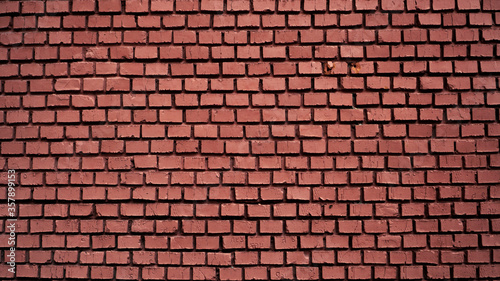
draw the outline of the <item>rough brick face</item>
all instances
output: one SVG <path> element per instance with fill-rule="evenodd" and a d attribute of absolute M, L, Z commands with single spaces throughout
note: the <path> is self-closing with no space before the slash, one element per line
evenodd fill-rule
<path fill-rule="evenodd" d="M 0 279 L 205 280 L 477 280 L 500 280 L 500 79 L 500 0 L 76 0 L 48 1 L 0 1 L 0 157 L 2 198 L 6 199 L 7 169 L 16 169 L 17 237 L 16 276 L 6 271 L 7 251 L 2 251 Z M 6 248 L 9 232 L 5 218 L 0 224 L 2 247 Z M 0 206 L 4 218 L 7 205 Z"/>

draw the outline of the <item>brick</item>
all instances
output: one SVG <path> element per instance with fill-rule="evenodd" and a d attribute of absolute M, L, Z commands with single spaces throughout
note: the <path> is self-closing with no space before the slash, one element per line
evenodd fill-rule
<path fill-rule="evenodd" d="M 499 103 L 497 74 L 498 8 L 495 1 L 366 0 L 240 1 L 231 0 L 71 1 L 0 2 L 1 60 L 4 66 L 0 88 L 1 153 L 0 166 L 17 170 L 19 212 L 18 278 L 154 280 L 319 279 L 495 279 L 498 242 L 498 169 L 500 165 L 496 108 Z M 23 200 L 37 201 L 28 207 Z"/>

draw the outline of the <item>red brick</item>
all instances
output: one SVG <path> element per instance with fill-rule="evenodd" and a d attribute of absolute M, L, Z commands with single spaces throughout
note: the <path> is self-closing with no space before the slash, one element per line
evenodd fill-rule
<path fill-rule="evenodd" d="M 19 262 L 30 261 L 34 266 L 19 265 L 19 277 L 50 279 L 215 279 L 403 279 L 498 278 L 493 264 L 499 260 L 496 239 L 499 192 L 497 170 L 500 166 L 496 105 L 500 104 L 496 81 L 497 31 L 492 27 L 498 20 L 496 1 L 400 1 L 345 0 L 257 1 L 183 0 L 120 1 L 116 0 L 76 1 L 1 3 L 0 34 L 0 61 L 4 62 L 0 122 L 7 125 L 0 132 L 2 141 L 0 166 L 19 170 L 17 200 L 36 200 L 32 208 L 20 204 L 18 233 L 34 232 L 32 239 L 21 233 Z M 172 252 L 155 254 L 154 249 L 168 249 Z M 128 251 L 100 251 L 120 247 Z M 144 267 L 125 267 L 131 262 Z M 52 258 L 52 247 L 55 265 L 46 264 Z M 220 251 L 237 250 L 234 255 Z M 163 220 L 168 215 L 176 220 Z"/>

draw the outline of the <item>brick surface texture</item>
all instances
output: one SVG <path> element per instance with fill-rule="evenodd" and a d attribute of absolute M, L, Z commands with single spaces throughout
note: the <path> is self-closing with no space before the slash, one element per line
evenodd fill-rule
<path fill-rule="evenodd" d="M 7 203 L 0 204 L 1 279 L 104 280 L 500 280 L 500 163 L 499 144 L 500 0 L 75 0 L 71 1 L 0 1 L 0 135 L 1 199 L 7 199 L 7 169 L 16 169 L 17 236 L 16 275 L 7 272 Z"/>

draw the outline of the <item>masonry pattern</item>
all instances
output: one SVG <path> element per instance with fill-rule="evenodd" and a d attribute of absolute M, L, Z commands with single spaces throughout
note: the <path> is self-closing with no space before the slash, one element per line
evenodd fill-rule
<path fill-rule="evenodd" d="M 1 279 L 101 280 L 456 280 L 498 280 L 500 276 L 500 163 L 499 144 L 500 0 L 77 0 L 69 1 L 0 1 L 0 135 L 1 199 L 6 199 L 7 169 L 15 169 L 18 177 L 17 275 L 7 273 L 7 251 L 2 251 L 0 274 Z M 8 238 L 7 220 L 1 219 L 0 245 L 5 246 Z M 5 216 L 8 207 L 2 203 L 0 211 Z"/>

